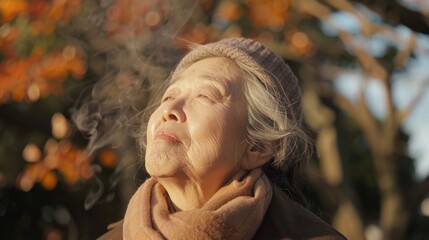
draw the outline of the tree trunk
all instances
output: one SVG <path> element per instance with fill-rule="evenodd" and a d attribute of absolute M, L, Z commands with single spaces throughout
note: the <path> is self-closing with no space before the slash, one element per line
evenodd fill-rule
<path fill-rule="evenodd" d="M 373 153 L 374 165 L 376 170 L 377 182 L 380 192 L 381 198 L 380 207 L 380 225 L 384 234 L 383 239 L 388 240 L 399 240 L 404 238 L 406 229 L 409 224 L 409 215 L 410 217 L 409 209 L 405 207 L 404 197 L 399 186 L 397 176 L 395 162 L 393 158 L 388 156 L 393 156 L 393 154 L 383 153 L 379 153 L 382 148 L 378 148 L 378 150 L 374 150 Z"/>
<path fill-rule="evenodd" d="M 334 115 L 333 111 L 323 105 L 320 101 L 314 87 L 307 87 L 303 97 L 304 101 L 304 112 L 307 123 L 311 128 L 317 132 L 317 137 L 316 142 L 318 151 L 320 156 L 319 159 L 320 163 L 318 168 L 314 163 L 307 173 L 311 183 L 318 193 L 324 204 L 330 206 L 325 206 L 325 209 L 333 209 L 332 225 L 349 239 L 359 240 L 364 239 L 363 223 L 358 211 L 349 193 L 351 189 L 345 184 L 344 177 L 348 177 L 343 172 L 343 168 L 338 147 L 338 141 L 336 131 L 334 124 Z M 315 171 L 320 174 L 315 175 Z"/>

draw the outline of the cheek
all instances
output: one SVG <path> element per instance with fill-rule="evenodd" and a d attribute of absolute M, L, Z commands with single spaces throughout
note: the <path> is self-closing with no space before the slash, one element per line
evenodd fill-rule
<path fill-rule="evenodd" d="M 159 114 L 158 111 L 155 111 L 150 117 L 148 122 L 147 125 L 146 131 L 147 143 L 149 144 L 152 140 L 156 129 L 160 122 L 155 120 L 159 118 Z"/>
<path fill-rule="evenodd" d="M 190 150 L 190 159 L 197 159 L 202 157 L 202 156 L 210 162 L 211 162 L 217 159 L 222 155 L 225 150 L 224 148 L 225 138 L 227 135 L 226 128 L 225 124 L 227 119 L 225 113 L 217 112 L 211 112 L 214 114 L 207 115 L 207 114 L 196 119 L 189 127 L 190 134 L 192 137 L 192 144 Z"/>
<path fill-rule="evenodd" d="M 196 170 L 200 170 L 213 165 L 216 163 L 219 158 L 219 153 L 217 145 L 207 141 L 205 142 L 199 142 L 195 144 L 190 148 L 189 149 L 187 153 L 187 158 L 189 162 Z"/>
<path fill-rule="evenodd" d="M 199 139 L 213 140 L 213 141 L 223 135 L 222 133 L 225 128 L 225 124 L 228 118 L 226 111 L 218 110 L 205 110 L 201 112 L 205 114 L 194 114 L 193 122 L 189 126 L 189 130 L 190 134 L 194 136 L 196 142 L 198 138 Z"/>

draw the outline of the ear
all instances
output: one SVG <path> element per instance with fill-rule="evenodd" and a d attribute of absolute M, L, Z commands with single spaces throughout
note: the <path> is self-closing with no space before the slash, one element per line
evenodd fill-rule
<path fill-rule="evenodd" d="M 252 143 L 247 146 L 245 154 L 245 160 L 244 158 L 241 164 L 242 169 L 247 170 L 251 170 L 256 168 L 261 167 L 271 160 L 273 158 L 274 154 L 274 148 L 272 144 L 260 144 Z M 265 146 L 268 145 L 270 146 Z"/>

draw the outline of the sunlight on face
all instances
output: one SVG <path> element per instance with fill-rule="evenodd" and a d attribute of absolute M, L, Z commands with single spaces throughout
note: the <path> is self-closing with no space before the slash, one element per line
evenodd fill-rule
<path fill-rule="evenodd" d="M 193 64 L 182 72 L 176 75 L 171 84 L 164 94 L 160 105 L 151 116 L 148 123 L 146 160 L 145 165 L 148 172 L 151 176 L 159 178 L 163 177 L 204 179 L 210 181 L 225 181 L 239 170 L 240 163 L 244 157 L 245 150 L 248 144 L 245 140 L 245 127 L 247 116 L 246 103 L 242 88 L 239 67 L 229 58 L 217 57 L 201 60 Z"/>

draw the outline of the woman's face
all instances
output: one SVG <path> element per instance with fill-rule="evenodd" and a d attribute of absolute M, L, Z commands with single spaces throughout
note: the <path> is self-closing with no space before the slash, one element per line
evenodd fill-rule
<path fill-rule="evenodd" d="M 228 58 L 216 57 L 201 60 L 193 64 L 179 74 L 175 74 L 171 84 L 164 94 L 159 107 L 154 111 L 149 120 L 148 124 L 146 158 L 145 163 L 146 169 L 151 176 L 158 178 L 189 178 L 199 181 L 211 181 L 222 184 L 240 170 L 240 163 L 245 158 L 244 154 L 248 144 L 245 139 L 245 126 L 247 118 L 246 101 L 243 93 L 240 72 L 237 65 Z"/>

